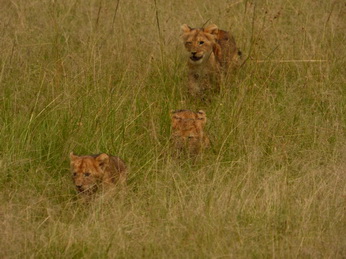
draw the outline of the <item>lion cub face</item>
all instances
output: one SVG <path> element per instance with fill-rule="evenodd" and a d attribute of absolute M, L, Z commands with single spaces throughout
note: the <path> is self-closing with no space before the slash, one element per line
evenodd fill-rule
<path fill-rule="evenodd" d="M 190 154 L 195 154 L 199 153 L 202 148 L 209 145 L 209 141 L 208 137 L 204 134 L 204 127 L 206 123 L 206 113 L 202 110 L 195 112 L 188 110 L 180 110 L 171 112 L 172 128 L 172 135 L 175 148 L 179 150 L 187 149 Z"/>
<path fill-rule="evenodd" d="M 218 32 L 218 27 L 215 25 L 211 25 L 204 28 L 198 29 L 194 29 L 185 24 L 181 26 L 183 32 L 182 37 L 184 42 L 185 48 L 190 54 L 189 59 L 190 64 L 200 64 L 209 59 L 209 58 L 213 51 L 213 48 L 216 42 L 216 36 Z"/>
<path fill-rule="evenodd" d="M 78 156 L 71 153 L 70 156 L 71 165 L 71 169 L 73 176 L 73 181 L 78 192 L 88 193 L 92 193 L 96 191 L 100 183 L 102 183 L 104 175 L 104 170 L 109 162 L 109 155 L 105 154 L 86 156 Z"/>

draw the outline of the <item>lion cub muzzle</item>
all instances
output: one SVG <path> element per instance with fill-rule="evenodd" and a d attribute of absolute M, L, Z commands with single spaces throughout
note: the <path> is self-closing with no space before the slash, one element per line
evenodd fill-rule
<path fill-rule="evenodd" d="M 203 54 L 199 54 L 198 56 L 197 52 L 191 52 L 190 61 L 195 62 L 200 61 L 204 56 Z"/>

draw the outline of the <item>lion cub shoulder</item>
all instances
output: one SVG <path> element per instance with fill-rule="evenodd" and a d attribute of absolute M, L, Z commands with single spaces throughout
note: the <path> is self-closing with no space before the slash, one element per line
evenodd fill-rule
<path fill-rule="evenodd" d="M 239 62 L 240 52 L 237 48 L 234 38 L 228 31 L 221 30 L 214 24 L 208 26 L 204 28 L 192 28 L 185 24 L 181 26 L 182 32 L 182 37 L 186 51 L 188 52 L 189 57 L 188 61 L 189 75 L 189 91 L 192 96 L 197 96 L 203 94 L 208 89 L 215 87 L 216 82 L 220 81 L 220 72 L 228 70 L 237 66 Z"/>
<path fill-rule="evenodd" d="M 123 184 L 126 182 L 127 172 L 126 166 L 123 160 L 116 156 L 112 156 L 104 153 L 96 155 L 92 155 L 80 156 L 70 153 L 70 161 L 71 169 L 73 176 L 73 181 L 78 192 L 90 194 L 95 192 L 101 187 L 113 186 L 118 183 Z"/>
<path fill-rule="evenodd" d="M 201 152 L 204 148 L 208 147 L 210 142 L 208 137 L 203 130 L 207 120 L 205 111 L 200 110 L 196 112 L 189 110 L 179 110 L 171 112 L 172 132 L 172 138 L 174 147 L 178 151 L 187 151 L 191 155 L 195 155 Z"/>

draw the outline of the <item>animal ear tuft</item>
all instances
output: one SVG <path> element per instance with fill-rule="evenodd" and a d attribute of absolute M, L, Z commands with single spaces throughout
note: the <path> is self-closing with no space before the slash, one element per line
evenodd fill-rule
<path fill-rule="evenodd" d="M 197 117 L 198 119 L 203 121 L 205 124 L 207 119 L 206 117 L 206 114 L 203 110 L 199 110 L 197 113 Z"/>
<path fill-rule="evenodd" d="M 70 160 L 72 161 L 77 160 L 75 159 L 79 156 L 74 155 L 73 152 L 70 152 Z"/>
<path fill-rule="evenodd" d="M 187 33 L 191 31 L 193 29 L 191 27 L 186 24 L 183 24 L 181 27 L 182 31 L 185 33 Z"/>
<path fill-rule="evenodd" d="M 215 24 L 211 24 L 204 28 L 204 32 L 216 35 L 217 33 L 218 35 L 218 28 Z"/>
<path fill-rule="evenodd" d="M 108 164 L 109 160 L 109 155 L 105 153 L 103 153 L 99 155 L 95 158 L 97 162 L 98 162 L 100 167 L 102 167 L 106 164 Z"/>

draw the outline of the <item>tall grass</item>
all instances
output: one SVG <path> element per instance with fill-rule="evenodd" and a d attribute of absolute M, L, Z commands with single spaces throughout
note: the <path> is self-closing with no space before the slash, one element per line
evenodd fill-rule
<path fill-rule="evenodd" d="M 345 52 L 346 8 L 342 1 L 207 1 L 62 1 L 14 0 L 1 2 L 0 17 L 0 87 L 1 91 L 0 138 L 0 257 L 5 258 L 115 258 L 126 257 L 171 258 L 271 257 L 280 258 L 346 258 L 345 218 L 346 168 L 345 158 L 346 68 Z M 211 102 L 206 104 L 191 99 L 187 93 L 185 54 L 179 38 L 181 23 L 201 27 L 207 20 L 233 33 L 247 60 L 241 69 L 222 85 L 220 94 L 213 96 Z M 80 154 L 106 152 L 123 157 L 130 169 L 127 195 L 100 195 L 90 204 L 82 204 L 76 196 L 70 176 L 68 155 L 70 151 Z M 208 117 L 207 130 L 212 140 L 212 148 L 194 162 L 175 159 L 171 155 L 169 110 L 182 108 L 204 109 Z"/>

